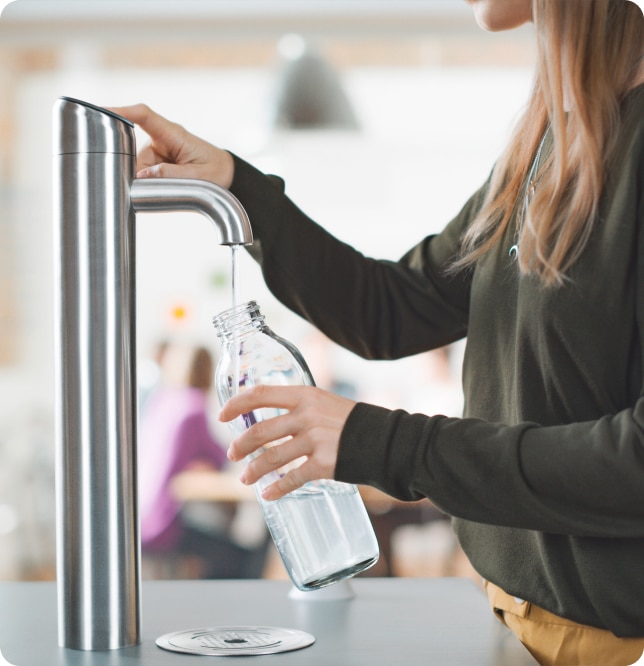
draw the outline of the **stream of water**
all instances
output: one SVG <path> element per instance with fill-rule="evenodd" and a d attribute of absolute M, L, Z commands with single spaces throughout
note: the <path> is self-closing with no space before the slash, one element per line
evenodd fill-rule
<path fill-rule="evenodd" d="M 232 307 L 235 311 L 239 304 L 239 259 L 238 255 L 239 245 L 234 244 L 230 246 L 231 248 L 231 264 L 232 286 Z M 240 378 L 240 346 L 238 335 L 235 328 L 233 328 L 234 342 L 233 341 L 234 359 L 234 374 L 233 379 L 232 394 L 235 395 L 239 392 Z"/>

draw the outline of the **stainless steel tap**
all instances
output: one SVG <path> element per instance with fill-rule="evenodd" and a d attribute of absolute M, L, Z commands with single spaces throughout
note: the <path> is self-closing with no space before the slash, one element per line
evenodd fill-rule
<path fill-rule="evenodd" d="M 55 371 L 56 391 L 57 564 L 59 643 L 62 647 L 86 650 L 108 650 L 140 643 L 140 542 L 137 481 L 137 418 L 135 314 L 135 212 L 195 210 L 209 217 L 218 231 L 220 244 L 251 244 L 252 234 L 249 220 L 241 204 L 226 190 L 206 181 L 165 179 L 135 180 L 136 147 L 133 124 L 106 110 L 78 100 L 61 97 L 54 106 Z"/>

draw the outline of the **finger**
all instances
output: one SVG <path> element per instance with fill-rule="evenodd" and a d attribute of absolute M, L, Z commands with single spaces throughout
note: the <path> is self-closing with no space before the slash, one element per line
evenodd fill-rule
<path fill-rule="evenodd" d="M 303 392 L 312 387 L 296 386 L 292 387 L 280 386 L 276 387 L 263 385 L 259 385 L 245 390 L 228 400 L 222 408 L 219 414 L 219 421 L 227 422 L 257 409 L 271 407 L 285 409 L 292 409 L 303 396 Z"/>
<path fill-rule="evenodd" d="M 306 463 L 288 472 L 288 473 L 279 480 L 273 483 L 262 491 L 261 495 L 265 500 L 274 501 L 301 487 L 307 482 L 313 480 L 314 477 L 308 477 L 307 472 Z"/>
<path fill-rule="evenodd" d="M 137 171 L 136 178 L 166 178 L 189 179 L 204 179 L 202 175 L 203 170 L 199 166 L 187 164 L 175 164 L 165 162 L 144 166 Z"/>
<path fill-rule="evenodd" d="M 125 118 L 140 127 L 151 139 L 150 143 L 152 148 L 157 154 L 174 161 L 181 151 L 187 132 L 182 126 L 167 119 L 144 104 L 137 104 L 131 106 L 110 108 L 109 110 Z"/>
<path fill-rule="evenodd" d="M 140 103 L 135 105 L 120 107 L 105 107 L 110 111 L 119 115 L 133 123 L 139 126 L 151 137 L 155 140 L 158 140 L 174 129 L 176 125 L 164 117 L 154 111 L 145 104 Z"/>
<path fill-rule="evenodd" d="M 278 441 L 295 434 L 295 428 L 291 414 L 287 412 L 286 414 L 276 416 L 266 420 L 258 422 L 234 439 L 230 444 L 228 451 L 228 456 L 230 460 L 234 462 L 242 460 L 247 456 L 263 446 Z"/>
<path fill-rule="evenodd" d="M 137 162 L 136 166 L 137 170 L 137 175 L 143 170 L 163 160 L 156 152 L 150 143 L 148 143 L 137 153 Z"/>
<path fill-rule="evenodd" d="M 172 159 L 172 155 L 167 155 L 159 151 L 158 146 L 148 143 L 138 152 L 137 159 L 137 167 L 136 178 L 186 178 L 207 179 L 204 165 L 195 163 L 180 163 L 168 162 L 167 159 Z"/>
<path fill-rule="evenodd" d="M 263 453 L 248 463 L 242 473 L 241 478 L 242 482 L 248 485 L 252 485 L 267 474 L 279 470 L 293 461 L 303 458 L 306 454 L 302 449 L 301 444 L 294 439 L 288 439 L 287 441 L 267 448 Z"/>

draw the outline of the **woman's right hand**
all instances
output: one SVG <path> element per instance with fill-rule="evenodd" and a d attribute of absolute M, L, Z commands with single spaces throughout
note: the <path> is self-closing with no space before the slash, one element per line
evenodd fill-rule
<path fill-rule="evenodd" d="M 137 125 L 148 134 L 150 140 L 137 155 L 137 178 L 185 178 L 206 180 L 228 189 L 233 182 L 234 166 L 232 155 L 191 134 L 180 125 L 170 121 L 155 112 L 143 103 L 124 107 L 109 107 L 109 110 Z"/>

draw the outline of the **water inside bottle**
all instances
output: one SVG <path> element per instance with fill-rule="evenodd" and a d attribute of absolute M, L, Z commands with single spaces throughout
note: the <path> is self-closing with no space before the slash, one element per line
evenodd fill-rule
<path fill-rule="evenodd" d="M 308 483 L 277 502 L 267 502 L 258 497 L 262 504 L 267 524 L 276 546 L 295 585 L 302 590 L 318 589 L 347 578 L 368 568 L 377 561 L 377 543 L 357 487 L 329 480 L 322 480 Z"/>
<path fill-rule="evenodd" d="M 322 480 L 309 482 L 278 501 L 266 501 L 261 496 L 261 491 L 286 472 L 285 468 L 265 475 L 254 485 L 269 530 L 286 568 L 295 586 L 304 591 L 319 589 L 348 578 L 372 566 L 378 560 L 378 544 L 357 487 L 330 480 Z M 231 394 L 237 395 L 247 379 L 241 375 L 241 339 L 238 332 L 233 330 Z M 234 310 L 239 306 L 239 267 L 238 246 L 231 245 L 232 303 Z M 247 429 L 257 421 L 276 416 L 281 411 L 264 409 L 259 413 L 246 414 L 233 425 L 233 429 Z M 303 461 L 299 460 L 291 464 L 296 466 Z M 278 384 L 283 384 L 280 374 Z"/>

